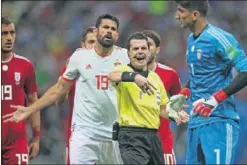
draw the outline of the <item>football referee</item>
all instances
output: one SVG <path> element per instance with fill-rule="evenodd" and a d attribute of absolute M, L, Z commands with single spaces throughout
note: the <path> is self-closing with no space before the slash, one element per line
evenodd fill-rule
<path fill-rule="evenodd" d="M 108 77 L 116 89 L 117 93 L 119 116 L 119 123 L 120 127 L 118 136 L 118 140 L 121 154 L 124 164 L 141 164 L 145 165 L 164 164 L 164 158 L 159 137 L 158 136 L 157 131 L 160 125 L 159 115 L 167 119 L 172 118 L 178 122 L 180 118 L 177 113 L 168 114 L 165 109 L 168 99 L 165 89 L 162 82 L 157 74 L 147 69 L 148 55 L 150 50 L 147 37 L 142 32 L 138 32 L 133 34 L 129 37 L 127 47 L 130 60 L 131 61 L 129 65 L 120 65 L 116 67 L 114 71 L 110 73 Z"/>

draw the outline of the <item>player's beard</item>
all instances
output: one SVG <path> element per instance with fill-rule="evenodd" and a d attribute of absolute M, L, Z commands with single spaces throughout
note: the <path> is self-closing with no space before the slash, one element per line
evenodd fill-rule
<path fill-rule="evenodd" d="M 102 37 L 102 38 L 99 36 L 97 36 L 97 40 L 103 47 L 108 48 L 112 47 L 114 44 L 115 43 L 113 39 L 112 39 L 109 41 L 104 40 L 107 36 Z"/>

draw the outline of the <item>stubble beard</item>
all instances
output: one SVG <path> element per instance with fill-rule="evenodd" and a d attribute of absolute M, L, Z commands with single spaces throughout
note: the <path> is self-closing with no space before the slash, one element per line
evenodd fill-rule
<path fill-rule="evenodd" d="M 104 37 L 100 39 L 101 38 L 97 37 L 97 41 L 103 46 L 101 47 L 107 48 L 111 48 L 114 44 L 113 40 L 110 42 L 104 41 Z"/>

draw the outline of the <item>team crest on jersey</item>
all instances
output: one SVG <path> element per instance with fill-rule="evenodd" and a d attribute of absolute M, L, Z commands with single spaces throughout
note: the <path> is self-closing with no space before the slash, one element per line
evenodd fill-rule
<path fill-rule="evenodd" d="M 203 50 L 199 49 L 197 51 L 197 59 L 200 60 L 202 55 L 202 51 Z"/>
<path fill-rule="evenodd" d="M 122 64 L 121 63 L 118 59 L 117 59 L 115 63 L 114 64 L 115 67 Z"/>
<path fill-rule="evenodd" d="M 21 76 L 20 72 L 15 72 L 15 81 L 16 85 L 19 85 L 20 83 Z"/>

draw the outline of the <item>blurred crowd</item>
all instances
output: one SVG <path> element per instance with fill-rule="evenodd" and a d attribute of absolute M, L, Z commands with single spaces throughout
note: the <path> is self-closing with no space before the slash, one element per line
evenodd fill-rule
<path fill-rule="evenodd" d="M 178 23 L 175 19 L 175 2 L 171 1 L 99 1 L 91 0 L 89 1 L 2 1 L 2 14 L 10 17 L 16 24 L 17 37 L 15 51 L 18 54 L 26 57 L 34 63 L 36 70 L 36 75 L 39 88 L 39 95 L 42 95 L 50 86 L 56 82 L 59 77 L 59 73 L 67 59 L 80 44 L 82 31 L 89 26 L 94 26 L 98 16 L 102 14 L 109 13 L 117 16 L 120 21 L 120 36 L 117 45 L 124 47 L 127 41 L 127 37 L 133 32 L 148 29 L 156 30 L 162 37 L 161 52 L 158 57 L 158 61 L 176 69 L 180 76 L 183 85 L 188 78 L 186 59 L 185 54 L 187 37 L 190 32 L 186 29 L 181 29 Z M 64 157 L 63 152 L 65 144 L 64 137 L 68 112 L 68 104 L 61 106 L 52 106 L 42 111 L 42 136 L 40 152 L 39 156 L 30 163 L 47 164 L 62 164 Z M 241 44 L 245 51 L 247 50 L 247 1 L 214 1 L 210 0 L 210 9 L 208 15 L 210 23 L 218 26 L 233 34 Z M 247 103 L 247 87 L 236 95 L 236 101 L 239 112 L 241 116 L 240 127 L 241 127 L 239 143 L 236 155 L 235 163 L 247 164 L 247 143 L 244 138 L 247 137 L 247 115 L 246 111 Z M 172 125 L 175 141 L 175 151 L 177 159 L 177 163 L 185 163 L 185 156 L 186 126 L 178 127 Z"/>

